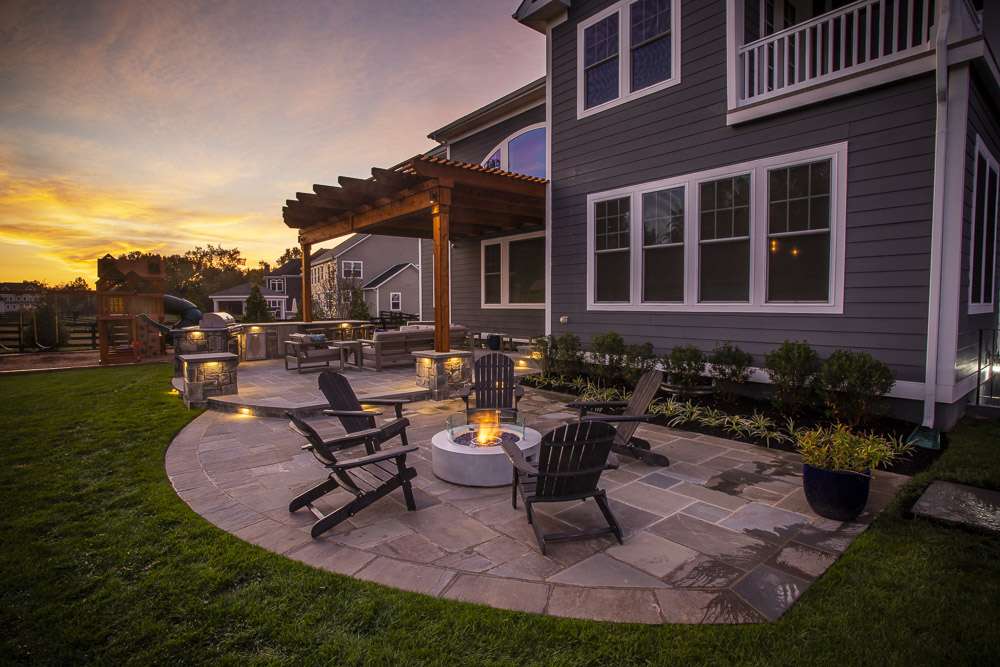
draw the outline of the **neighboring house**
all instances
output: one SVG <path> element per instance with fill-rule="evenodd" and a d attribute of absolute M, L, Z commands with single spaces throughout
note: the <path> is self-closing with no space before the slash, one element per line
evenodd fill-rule
<path fill-rule="evenodd" d="M 573 333 L 587 341 L 596 334 L 616 329 L 631 343 L 652 342 L 660 353 L 691 343 L 707 351 L 728 340 L 753 353 L 756 363 L 784 340 L 806 340 L 825 356 L 839 348 L 869 352 L 892 367 L 896 413 L 948 428 L 979 383 L 980 336 L 995 338 L 998 299 L 996 245 L 1000 167 L 1000 93 L 996 55 L 1000 52 L 1000 2 L 898 0 L 524 0 L 514 18 L 546 35 L 547 76 L 433 132 L 449 158 L 550 178 L 547 226 L 534 233 L 453 244 L 451 251 L 451 317 L 455 323 L 521 336 Z M 433 295 L 430 242 L 422 244 L 423 293 Z M 433 302 L 425 298 L 422 318 L 433 314 Z"/>
<path fill-rule="evenodd" d="M 40 302 L 43 296 L 43 291 L 35 284 L 27 282 L 1 282 L 0 287 L 0 314 L 12 313 L 33 308 Z"/>
<path fill-rule="evenodd" d="M 300 305 L 302 290 L 301 259 L 292 259 L 273 271 L 265 270 L 260 286 L 261 293 L 276 320 L 290 320 L 295 319 Z M 238 317 L 244 314 L 246 301 L 249 297 L 253 285 L 248 282 L 211 294 L 209 298 L 213 304 L 213 312 L 226 312 Z"/>
<path fill-rule="evenodd" d="M 314 252 L 311 259 L 312 298 L 324 316 L 332 317 L 337 315 L 339 301 L 341 314 L 346 315 L 346 305 L 349 301 L 349 287 L 362 288 L 370 314 L 374 317 L 381 310 L 390 310 L 393 303 L 398 304 L 401 312 L 419 313 L 421 300 L 420 263 L 420 240 L 414 239 L 364 234 L 352 236 L 339 242 L 335 247 Z"/>

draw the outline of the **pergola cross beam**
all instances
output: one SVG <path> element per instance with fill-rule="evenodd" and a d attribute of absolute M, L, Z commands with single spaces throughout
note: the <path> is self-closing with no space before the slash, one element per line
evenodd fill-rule
<path fill-rule="evenodd" d="M 432 238 L 434 247 L 435 305 L 435 349 L 439 352 L 449 352 L 450 318 L 449 244 L 453 240 L 479 238 L 520 230 L 544 228 L 546 180 L 430 156 L 417 156 L 390 169 L 373 168 L 369 179 L 339 177 L 337 186 L 313 185 L 314 193 L 300 193 L 283 208 L 283 217 L 287 226 L 298 229 L 299 241 L 303 249 L 303 304 L 310 302 L 311 288 L 307 255 L 313 245 L 352 233 L 377 234 L 417 238 Z M 309 309 L 304 308 L 305 319 L 310 320 Z"/>

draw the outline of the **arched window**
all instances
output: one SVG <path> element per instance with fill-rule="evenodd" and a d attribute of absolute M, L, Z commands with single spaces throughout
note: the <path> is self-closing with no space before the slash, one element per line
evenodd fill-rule
<path fill-rule="evenodd" d="M 542 178 L 546 177 L 546 125 L 542 123 L 524 128 L 504 139 L 482 162 L 484 166 Z"/>

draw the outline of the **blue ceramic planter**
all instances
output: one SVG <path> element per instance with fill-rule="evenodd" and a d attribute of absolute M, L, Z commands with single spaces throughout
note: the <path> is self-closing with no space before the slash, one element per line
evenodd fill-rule
<path fill-rule="evenodd" d="M 804 463 L 803 468 L 803 487 L 806 498 L 810 506 L 816 514 L 830 519 L 842 521 L 851 521 L 862 513 L 867 503 L 870 487 L 870 470 L 866 470 L 865 474 L 821 469 Z"/>

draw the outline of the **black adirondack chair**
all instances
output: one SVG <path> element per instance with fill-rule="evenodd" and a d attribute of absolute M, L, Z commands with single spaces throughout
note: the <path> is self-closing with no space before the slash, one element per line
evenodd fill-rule
<path fill-rule="evenodd" d="M 325 415 L 338 417 L 345 431 L 349 434 L 365 430 L 376 429 L 376 417 L 382 415 L 380 411 L 364 410 L 347 378 L 340 373 L 332 371 L 323 371 L 319 377 L 319 387 L 332 408 L 323 411 Z M 405 427 L 408 423 L 403 419 L 402 406 L 410 401 L 404 399 L 365 399 L 364 404 L 376 406 L 393 406 L 395 413 L 395 420 L 387 422 L 378 436 L 374 436 L 364 441 L 370 455 L 378 450 L 381 443 L 397 436 L 401 438 L 403 446 L 408 446 Z"/>
<path fill-rule="evenodd" d="M 633 417 L 645 416 L 662 382 L 663 374 L 658 370 L 649 370 L 642 375 L 628 401 L 591 401 L 569 403 L 568 407 L 579 410 L 580 420 L 599 421 L 609 421 L 608 416 L 619 415 Z M 650 465 L 661 466 L 669 466 L 669 458 L 651 451 L 648 441 L 635 436 L 639 423 L 646 420 L 625 421 L 617 430 L 613 449 L 615 453 L 636 458 Z"/>
<path fill-rule="evenodd" d="M 545 555 L 547 543 L 552 542 L 589 538 L 610 533 L 621 543 L 623 539 L 622 531 L 608 503 L 605 491 L 597 486 L 603 471 L 616 468 L 617 464 L 609 463 L 609 457 L 617 431 L 609 422 L 595 421 L 581 421 L 560 426 L 542 437 L 534 462 L 528 461 L 515 443 L 506 443 L 502 446 L 513 466 L 512 505 L 516 508 L 519 494 L 526 507 L 527 517 L 534 530 L 541 551 Z M 583 500 L 593 498 L 609 526 L 572 532 L 544 533 L 533 515 L 533 506 L 539 503 Z M 630 417 L 613 417 L 618 421 L 628 421 Z"/>
<path fill-rule="evenodd" d="M 308 443 L 302 448 L 310 451 L 330 472 L 326 480 L 294 498 L 288 506 L 291 513 L 306 506 L 318 519 L 311 528 L 311 536 L 315 538 L 398 488 L 402 487 L 407 510 L 416 510 L 410 481 L 417 476 L 416 470 L 406 466 L 406 455 L 417 450 L 416 446 L 398 447 L 378 452 L 378 444 L 386 440 L 387 426 L 356 431 L 325 441 L 314 428 L 304 420 L 291 412 L 285 412 L 293 429 L 307 439 Z M 333 512 L 325 514 L 313 505 L 315 501 L 338 488 L 342 488 L 354 496 L 352 500 Z M 337 452 L 363 444 L 368 452 L 364 457 L 337 460 Z M 408 422 L 405 418 L 392 422 L 398 425 L 400 435 L 404 434 Z"/>
<path fill-rule="evenodd" d="M 475 408 L 500 409 L 517 409 L 517 405 L 525 390 L 516 381 L 513 360 L 505 354 L 494 352 L 481 357 L 474 363 L 474 377 L 471 386 L 462 388 L 460 395 L 465 402 L 466 410 L 470 409 L 470 395 L 475 394 Z"/>

